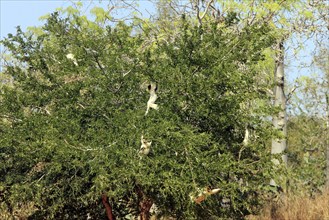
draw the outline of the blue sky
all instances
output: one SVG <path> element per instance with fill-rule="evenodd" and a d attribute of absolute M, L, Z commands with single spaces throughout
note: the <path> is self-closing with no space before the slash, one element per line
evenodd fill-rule
<path fill-rule="evenodd" d="M 55 10 L 56 8 L 61 7 L 69 6 L 71 3 L 67 1 L 53 0 L 33 0 L 35 1 L 29 0 L 0 0 L 1 14 L 1 23 L 0 34 L 2 39 L 9 33 L 15 33 L 16 31 L 15 27 L 19 25 L 25 30 L 27 26 L 37 26 L 42 24 L 42 22 L 38 20 L 39 17 Z"/>
<path fill-rule="evenodd" d="M 38 26 L 43 24 L 43 21 L 39 21 L 39 18 L 44 15 L 52 12 L 61 7 L 65 8 L 72 5 L 72 2 L 76 2 L 78 1 L 64 0 L 0 0 L 1 15 L 0 38 L 6 37 L 8 33 L 15 33 L 16 31 L 15 27 L 19 25 L 24 30 L 30 26 Z M 103 0 L 101 4 L 99 0 L 83 0 L 84 8 L 87 12 L 95 6 L 100 5 L 106 6 L 109 0 Z M 151 3 L 146 1 L 141 1 L 140 8 L 145 8 L 149 11 L 155 11 Z M 147 14 L 148 13 L 142 10 L 143 13 Z"/>
<path fill-rule="evenodd" d="M 61 7 L 65 8 L 71 5 L 73 1 L 67 0 L 0 0 L 1 17 L 0 36 L 0 40 L 7 36 L 8 33 L 15 33 L 16 31 L 15 27 L 19 25 L 24 30 L 30 26 L 38 26 L 42 25 L 44 21 L 40 21 L 39 17 L 52 12 L 57 8 Z M 309 75 L 313 71 L 309 68 L 302 68 L 304 69 L 295 68 L 302 62 L 309 62 L 312 58 L 311 53 L 310 55 L 312 44 L 308 43 L 308 45 L 306 45 L 306 49 L 299 54 L 299 57 L 303 57 L 299 61 L 293 58 L 290 58 L 289 67 L 286 68 L 287 76 L 288 81 L 292 81 L 300 75 Z M 145 9 L 145 8 L 149 11 L 154 12 L 154 8 L 150 2 L 146 1 L 141 1 L 140 7 L 147 18 L 148 14 Z M 83 2 L 87 12 L 96 5 L 100 5 L 100 0 L 85 0 L 81 2 Z M 108 0 L 103 0 L 102 5 L 106 7 Z M 288 58 L 290 57 L 291 51 L 287 51 Z"/>

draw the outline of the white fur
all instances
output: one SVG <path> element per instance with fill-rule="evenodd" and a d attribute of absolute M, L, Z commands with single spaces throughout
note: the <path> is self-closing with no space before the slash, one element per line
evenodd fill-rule
<path fill-rule="evenodd" d="M 73 61 L 73 62 L 77 67 L 78 65 L 77 61 L 72 53 L 70 53 L 66 55 L 67 58 Z"/>
<path fill-rule="evenodd" d="M 157 95 L 155 91 L 156 89 L 156 85 L 152 84 L 150 86 L 151 88 L 149 89 L 150 97 L 147 103 L 147 109 L 145 113 L 145 117 L 148 113 L 150 108 L 157 110 L 159 109 L 158 105 L 154 103 L 157 99 Z"/>
<path fill-rule="evenodd" d="M 139 155 L 147 155 L 149 154 L 152 142 L 151 140 L 150 142 L 144 139 L 142 134 L 141 139 L 141 146 L 139 151 Z"/>

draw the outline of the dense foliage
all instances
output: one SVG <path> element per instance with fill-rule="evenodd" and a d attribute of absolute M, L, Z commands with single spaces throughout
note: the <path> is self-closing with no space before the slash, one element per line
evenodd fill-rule
<path fill-rule="evenodd" d="M 325 163 L 326 155 L 325 156 L 326 148 L 326 140 L 328 132 L 323 119 L 312 116 L 301 116 L 290 117 L 288 130 L 290 134 L 288 139 L 290 148 L 289 153 L 291 174 L 293 178 L 291 178 L 291 191 L 297 191 L 304 188 L 303 193 L 314 195 L 314 193 L 320 192 L 325 183 L 325 175 L 326 161 Z"/>
<path fill-rule="evenodd" d="M 13 210 L 25 203 L 32 203 L 35 210 L 32 216 L 36 219 L 82 219 L 88 214 L 97 219 L 104 215 L 100 200 L 101 193 L 106 193 L 110 200 L 114 213 L 118 218 L 139 213 L 139 202 L 145 200 L 154 202 L 162 214 L 170 215 L 180 219 L 204 219 L 208 217 L 239 217 L 256 212 L 261 200 L 258 194 L 267 188 L 267 184 L 272 177 L 268 143 L 272 136 L 268 117 L 272 112 L 266 90 L 271 86 L 259 71 L 265 61 L 265 50 L 273 44 L 274 40 L 267 25 L 254 25 L 240 28 L 233 23 L 222 25 L 211 23 L 198 27 L 184 17 L 177 21 L 177 36 L 166 39 L 160 38 L 149 29 L 120 22 L 114 25 L 105 25 L 97 20 L 94 22 L 72 11 L 67 17 L 57 12 L 52 14 L 41 28 L 26 32 L 18 28 L 16 35 L 9 35 L 2 43 L 13 55 L 15 62 L 7 63 L 2 74 L 8 79 L 1 87 L 0 108 L 0 178 L 1 206 L 8 210 Z M 146 104 L 149 97 L 146 87 L 151 82 L 157 82 L 159 111 L 152 110 L 145 116 Z M 220 192 L 207 198 L 203 203 L 197 204 L 190 199 L 206 187 L 220 188 Z M 152 142 L 151 153 L 143 158 L 138 155 L 141 135 Z M 243 144 L 246 127 L 250 133 L 248 144 Z"/>

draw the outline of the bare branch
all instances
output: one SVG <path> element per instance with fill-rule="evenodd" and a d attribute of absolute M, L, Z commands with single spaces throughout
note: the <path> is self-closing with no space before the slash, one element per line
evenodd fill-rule
<path fill-rule="evenodd" d="M 210 0 L 207 5 L 204 13 L 203 14 L 200 18 L 202 20 L 207 13 L 208 10 L 210 6 L 213 2 L 213 0 Z"/>
<path fill-rule="evenodd" d="M 202 21 L 200 17 L 200 9 L 198 4 L 198 0 L 197 2 L 194 6 L 196 10 L 197 14 L 196 13 L 199 25 L 197 26 L 201 27 L 202 23 Z"/>
<path fill-rule="evenodd" d="M 298 84 L 296 83 L 287 95 L 286 102 L 287 103 L 288 103 L 296 89 L 300 86 L 296 85 Z"/>

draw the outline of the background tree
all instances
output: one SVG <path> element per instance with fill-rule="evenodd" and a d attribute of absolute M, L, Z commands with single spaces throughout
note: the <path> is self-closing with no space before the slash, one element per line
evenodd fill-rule
<path fill-rule="evenodd" d="M 326 158 L 328 134 L 327 117 L 327 103 L 328 85 L 326 61 L 328 56 L 326 50 L 321 49 L 315 57 L 315 62 L 320 68 L 314 68 L 315 72 L 313 76 L 303 77 L 299 78 L 299 86 L 296 91 L 298 91 L 292 97 L 289 113 L 290 117 L 289 133 L 289 142 L 291 147 L 290 154 L 292 159 L 291 164 L 292 168 L 295 169 L 296 180 L 300 182 L 294 187 L 306 188 L 308 192 L 312 192 L 321 190 L 326 180 Z"/>
<path fill-rule="evenodd" d="M 321 78 L 320 77 L 319 88 L 319 97 L 318 97 L 320 106 L 322 104 L 322 110 L 320 107 L 320 111 L 323 115 L 323 108 L 325 112 L 324 116 L 327 118 L 325 118 L 326 126 L 325 131 L 328 132 L 329 128 L 329 63 L 328 65 L 329 57 L 329 53 L 328 49 L 325 43 L 324 47 L 321 47 L 320 50 L 318 54 L 315 58 L 315 62 L 323 74 Z M 329 185 L 329 140 L 328 136 L 324 138 L 324 141 L 326 145 L 326 186 L 328 189 Z"/>
<path fill-rule="evenodd" d="M 286 51 L 285 46 L 293 47 L 297 52 L 304 44 L 304 40 L 312 38 L 319 42 L 325 42 L 328 16 L 325 12 L 328 6 L 324 1 L 268 1 L 264 2 L 256 1 L 246 1 L 242 2 L 238 1 L 209 1 L 203 5 L 212 4 L 214 8 L 220 9 L 222 15 L 227 14 L 225 20 L 232 15 L 242 26 L 260 23 L 269 25 L 277 40 L 274 50 L 275 52 L 275 77 L 273 78 L 274 90 L 273 104 L 276 106 L 278 111 L 273 116 L 273 124 L 277 134 L 272 141 L 271 151 L 274 155 L 272 160 L 275 164 L 278 168 L 281 160 L 285 166 L 287 162 L 287 141 L 286 143 L 287 135 L 286 96 L 289 95 L 286 91 L 286 82 L 287 74 L 284 73 L 284 66 L 290 61 L 285 58 Z M 276 185 L 285 186 L 286 179 L 284 174 L 279 177 L 274 177 L 271 181 L 271 185 Z M 279 161 L 276 155 L 282 156 Z"/>

